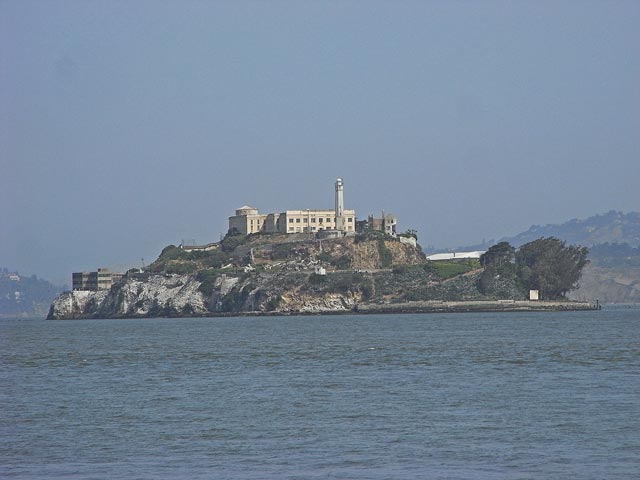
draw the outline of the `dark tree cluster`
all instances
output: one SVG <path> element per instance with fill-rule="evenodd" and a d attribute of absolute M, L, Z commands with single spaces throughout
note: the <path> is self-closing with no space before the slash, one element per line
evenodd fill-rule
<path fill-rule="evenodd" d="M 532 241 L 516 249 L 505 241 L 491 247 L 479 260 L 484 270 L 479 280 L 479 289 L 483 294 L 498 298 L 519 298 L 526 297 L 527 292 L 532 289 L 540 291 L 544 299 L 553 300 L 564 298 L 567 292 L 577 287 L 582 271 L 588 262 L 588 248 L 570 245 L 557 238 L 549 237 Z"/>

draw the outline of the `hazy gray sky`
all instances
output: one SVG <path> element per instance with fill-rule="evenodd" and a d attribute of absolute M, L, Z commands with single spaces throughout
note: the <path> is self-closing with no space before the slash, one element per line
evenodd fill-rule
<path fill-rule="evenodd" d="M 332 207 L 334 178 L 344 177 L 346 205 L 362 217 L 382 209 L 397 214 L 401 229 L 416 228 L 422 245 L 455 246 L 516 233 L 534 224 L 553 223 L 615 209 L 638 210 L 640 203 L 640 2 L 491 2 L 398 2 L 344 1 L 337 2 L 39 1 L 0 1 L 0 265 L 70 283 L 70 272 L 105 266 L 123 268 L 154 259 L 162 247 L 188 237 L 202 243 L 218 239 L 234 209 L 248 202 L 264 211 Z"/>

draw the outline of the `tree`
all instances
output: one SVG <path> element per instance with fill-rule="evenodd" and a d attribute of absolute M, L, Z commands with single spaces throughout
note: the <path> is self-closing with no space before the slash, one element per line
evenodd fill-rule
<path fill-rule="evenodd" d="M 507 242 L 501 242 L 489 248 L 480 258 L 480 263 L 482 267 L 500 267 L 515 263 L 515 249 Z"/>
<path fill-rule="evenodd" d="M 418 239 L 417 230 L 413 229 L 407 229 L 405 232 L 398 234 L 398 236 L 410 238 L 414 238 L 417 242 Z"/>
<path fill-rule="evenodd" d="M 540 290 L 545 299 L 553 300 L 563 298 L 567 292 L 577 287 L 583 269 L 588 262 L 587 258 L 588 248 L 571 245 L 567 246 L 564 241 L 553 237 L 537 239 L 522 246 L 515 254 L 519 280 L 526 289 L 535 289 Z"/>
<path fill-rule="evenodd" d="M 501 242 L 488 249 L 480 258 L 480 263 L 484 270 L 480 276 L 478 283 L 479 290 L 485 295 L 496 298 L 521 298 L 524 294 L 520 287 L 517 277 L 517 269 L 515 263 L 515 249 L 507 242 Z"/>

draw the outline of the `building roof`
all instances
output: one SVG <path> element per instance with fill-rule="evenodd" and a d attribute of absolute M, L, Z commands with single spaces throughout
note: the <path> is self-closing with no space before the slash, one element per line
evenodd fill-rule
<path fill-rule="evenodd" d="M 432 261 L 443 260 L 464 259 L 479 258 L 485 251 L 473 251 L 471 252 L 456 252 L 442 253 L 430 255 L 425 258 Z"/>
<path fill-rule="evenodd" d="M 243 210 L 250 209 L 255 210 L 255 207 L 249 206 L 250 205 L 245 205 L 241 207 L 236 210 Z"/>

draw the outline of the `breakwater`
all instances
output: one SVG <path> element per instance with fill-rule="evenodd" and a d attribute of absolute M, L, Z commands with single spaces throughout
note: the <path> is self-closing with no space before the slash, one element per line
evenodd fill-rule
<path fill-rule="evenodd" d="M 384 304 L 368 304 L 358 305 L 356 309 L 357 313 L 427 313 L 456 312 L 462 313 L 467 312 L 515 312 L 520 311 L 524 312 L 539 311 L 577 311 L 598 310 L 602 307 L 598 303 L 566 301 L 538 301 L 498 300 L 496 301 L 420 301 Z"/>

